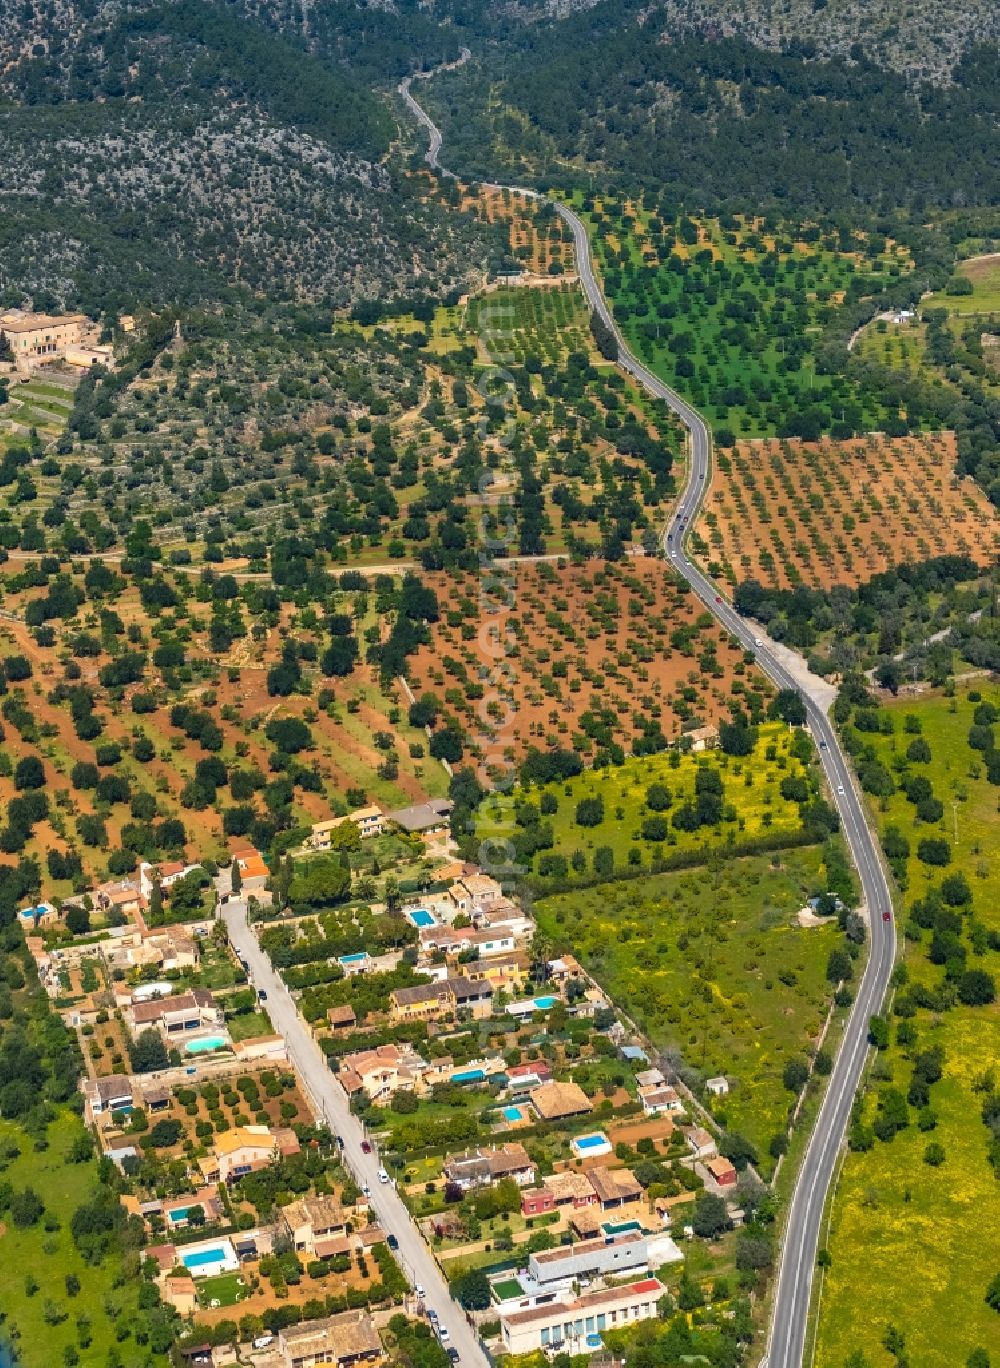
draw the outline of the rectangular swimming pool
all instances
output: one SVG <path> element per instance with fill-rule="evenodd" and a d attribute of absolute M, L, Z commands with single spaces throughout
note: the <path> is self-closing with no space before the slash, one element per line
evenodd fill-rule
<path fill-rule="evenodd" d="M 228 1046 L 229 1042 L 225 1036 L 210 1036 L 190 1040 L 185 1046 L 185 1053 L 194 1054 L 211 1051 Z"/>
<path fill-rule="evenodd" d="M 190 1208 L 186 1207 L 172 1209 L 168 1214 L 168 1218 L 171 1223 L 179 1223 L 186 1220 Z"/>
<path fill-rule="evenodd" d="M 427 909 L 421 908 L 409 910 L 407 915 L 412 924 L 419 929 L 426 929 L 435 926 L 437 923 L 435 918 Z"/>
<path fill-rule="evenodd" d="M 502 1109 L 502 1114 L 508 1122 L 517 1122 L 523 1119 L 524 1114 L 521 1108 L 514 1106 L 509 1106 Z"/>
<path fill-rule="evenodd" d="M 486 1077 L 484 1069 L 479 1068 L 475 1068 L 453 1074 L 451 1081 L 454 1083 L 466 1083 L 483 1081 Z"/>
<path fill-rule="evenodd" d="M 597 1132 L 588 1135 L 578 1136 L 571 1140 L 570 1145 L 572 1150 L 578 1157 L 602 1155 L 612 1152 L 612 1145 L 603 1133 Z"/>
<path fill-rule="evenodd" d="M 181 1254 L 181 1262 L 190 1270 L 203 1267 L 207 1265 L 224 1264 L 230 1255 L 225 1247 L 220 1247 L 207 1248 Z"/>

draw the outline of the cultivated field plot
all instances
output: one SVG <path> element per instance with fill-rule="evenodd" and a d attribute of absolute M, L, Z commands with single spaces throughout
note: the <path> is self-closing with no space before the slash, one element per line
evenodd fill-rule
<path fill-rule="evenodd" d="M 551 207 L 537 205 L 522 195 L 517 195 L 508 190 L 488 189 L 481 187 L 476 190 L 463 189 L 460 204 L 463 211 L 470 211 L 491 224 L 501 224 L 508 230 L 510 255 L 520 268 L 534 275 L 562 275 L 573 271 L 575 264 L 571 233 Z"/>
<path fill-rule="evenodd" d="M 36 442 L 46 443 L 59 435 L 65 427 L 73 402 L 75 382 L 67 380 L 65 384 L 59 384 L 52 379 L 37 378 L 21 381 L 12 376 L 8 402 L 0 407 L 0 453 L 17 446 L 31 446 Z"/>
<path fill-rule="evenodd" d="M 661 210 L 657 203 L 578 197 L 577 204 L 591 228 L 600 272 L 627 339 L 661 377 L 692 400 L 716 427 L 717 436 L 785 434 L 813 438 L 827 431 L 839 436 L 882 426 L 889 416 L 877 394 L 844 375 L 827 375 L 816 363 L 817 349 L 844 300 L 859 298 L 912 269 L 905 251 L 887 239 L 821 230 L 817 226 L 739 218 L 700 219 Z"/>
<path fill-rule="evenodd" d="M 724 575 L 733 584 L 750 578 L 777 588 L 857 585 L 896 565 L 956 553 L 990 565 L 1000 547 L 1000 515 L 972 479 L 959 480 L 953 473 L 956 458 L 954 433 L 892 439 L 879 434 L 840 443 L 827 438 L 815 444 L 773 439 L 740 443 L 729 452 L 717 452 L 717 470 L 697 530 L 697 547 L 709 560 L 713 573 Z"/>
<path fill-rule="evenodd" d="M 734 683 L 748 691 L 768 688 L 743 658 L 743 654 L 683 586 L 674 581 L 661 563 L 637 556 L 622 563 L 513 565 L 483 580 L 472 575 L 428 577 L 449 609 L 433 628 L 433 639 L 410 659 L 409 676 L 414 693 L 433 692 L 454 715 L 473 749 L 482 749 L 496 763 L 520 760 L 529 748 L 575 747 L 585 762 L 607 743 L 629 748 L 634 738 L 658 726 L 668 740 L 677 738 L 683 728 L 729 716 Z"/>
<path fill-rule="evenodd" d="M 753 1140 L 765 1171 L 773 1164 L 766 1151 L 771 1137 L 784 1128 L 791 1096 L 781 1083 L 785 1064 L 815 1044 L 832 992 L 824 971 L 830 950 L 840 939 L 835 923 L 803 930 L 795 915 L 810 896 L 826 888 L 820 849 L 811 847 L 777 856 L 756 856 L 689 873 L 668 873 L 595 886 L 545 898 L 534 904 L 540 928 L 557 943 L 569 946 L 622 1008 L 640 1024 L 659 1048 L 680 1050 L 687 1064 L 708 1076 L 724 1074 L 733 1088 L 722 1105 L 727 1126 Z"/>

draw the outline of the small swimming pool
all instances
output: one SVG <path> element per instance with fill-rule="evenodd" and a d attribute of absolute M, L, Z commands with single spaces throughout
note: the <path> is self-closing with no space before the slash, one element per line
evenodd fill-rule
<path fill-rule="evenodd" d="M 602 1340 L 600 1335 L 595 1333 L 587 1334 L 585 1342 L 588 1349 L 599 1349 L 602 1345 Z"/>
<path fill-rule="evenodd" d="M 190 1207 L 174 1208 L 168 1212 L 168 1220 L 172 1223 L 180 1223 L 186 1221 Z"/>
<path fill-rule="evenodd" d="M 426 908 L 418 908 L 409 910 L 407 915 L 412 924 L 419 929 L 426 929 L 435 926 L 437 923 L 435 917 Z"/>
<path fill-rule="evenodd" d="M 608 1154 L 612 1149 L 610 1142 L 603 1133 L 598 1132 L 587 1135 L 575 1137 L 571 1142 L 571 1148 L 578 1157 Z"/>
<path fill-rule="evenodd" d="M 188 1041 L 185 1046 L 185 1052 L 189 1054 L 196 1054 L 208 1052 L 228 1046 L 229 1042 L 227 1037 L 219 1035 L 198 1038 Z"/>
<path fill-rule="evenodd" d="M 343 965 L 360 963 L 368 958 L 366 950 L 345 955 L 340 956 L 338 962 Z"/>
<path fill-rule="evenodd" d="M 455 1083 L 462 1083 L 477 1082 L 485 1080 L 486 1074 L 482 1068 L 474 1068 L 453 1074 L 451 1081 Z"/>
<path fill-rule="evenodd" d="M 512 1123 L 521 1121 L 525 1115 L 521 1108 L 514 1106 L 509 1106 L 502 1109 L 502 1114 L 507 1121 Z"/>
<path fill-rule="evenodd" d="M 635 1220 L 616 1223 L 613 1222 L 603 1223 L 601 1228 L 605 1235 L 612 1236 L 616 1236 L 627 1233 L 640 1232 L 642 1229 L 641 1223 Z"/>
<path fill-rule="evenodd" d="M 545 1011 L 551 1009 L 557 1001 L 556 996 L 543 996 L 545 997 L 534 998 L 533 1003 L 534 1007 L 538 1010 Z"/>

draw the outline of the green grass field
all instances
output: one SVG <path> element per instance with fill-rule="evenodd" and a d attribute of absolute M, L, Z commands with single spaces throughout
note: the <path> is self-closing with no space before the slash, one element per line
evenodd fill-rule
<path fill-rule="evenodd" d="M 866 1154 L 849 1154 L 836 1193 L 829 1244 L 833 1262 L 824 1277 L 815 1368 L 842 1368 L 853 1349 L 861 1348 L 874 1364 L 890 1363 L 881 1342 L 890 1323 L 904 1332 L 909 1363 L 920 1368 L 961 1368 L 974 1347 L 997 1348 L 998 1316 L 984 1303 L 985 1288 L 997 1271 L 996 1233 L 1000 1225 L 1000 1184 L 986 1161 L 986 1129 L 979 1120 L 982 1099 L 972 1092 L 971 1081 L 989 1061 L 1000 1059 L 1000 1017 L 977 1010 L 955 1008 L 936 1025 L 921 1021 L 921 1047 L 942 1044 L 946 1057 L 944 1077 L 932 1090 L 933 1105 L 941 1119 L 932 1135 L 924 1135 L 914 1126 Z M 929 1168 L 921 1158 L 930 1139 L 942 1143 L 947 1158 L 940 1168 Z M 897 1074 L 906 1077 L 893 1051 Z"/>
<path fill-rule="evenodd" d="M 934 293 L 924 301 L 924 307 L 945 307 L 952 313 L 965 314 L 988 313 L 1000 313 L 1000 254 L 976 257 L 960 262 L 954 274 L 973 281 L 973 295 L 951 293 L 947 290 Z"/>
<path fill-rule="evenodd" d="M 770 1166 L 767 1143 L 784 1125 L 791 1097 L 781 1082 L 786 1060 L 804 1053 L 821 1028 L 831 993 L 824 972 L 830 949 L 841 941 L 835 925 L 800 929 L 795 914 L 810 895 L 826 887 L 820 849 L 813 846 L 779 856 L 759 856 L 711 866 L 707 869 L 612 883 L 542 899 L 534 906 L 540 928 L 553 944 L 572 950 L 657 1046 L 680 1048 L 687 1063 L 710 1075 L 726 1074 L 734 1087 L 723 1108 L 727 1125 L 747 1135 L 759 1147 L 765 1172 Z"/>
<path fill-rule="evenodd" d="M 18 1190 L 31 1186 L 60 1224 L 58 1229 L 46 1232 L 43 1221 L 27 1229 L 17 1229 L 7 1217 L 0 1229 L 0 1307 L 5 1315 L 4 1334 L 16 1329 L 17 1368 L 50 1368 L 64 1362 L 64 1350 L 70 1346 L 78 1348 L 81 1364 L 105 1364 L 109 1351 L 116 1347 L 122 1368 L 142 1368 L 168 1361 L 131 1338 L 142 1318 L 137 1308 L 138 1279 L 122 1280 L 119 1262 L 110 1258 L 97 1268 L 87 1264 L 73 1242 L 69 1223 L 76 1208 L 93 1197 L 98 1181 L 98 1162 L 70 1163 L 65 1156 L 82 1129 L 82 1121 L 65 1111 L 48 1129 L 49 1148 L 37 1153 L 23 1132 L 9 1122 L 0 1121 L 0 1141 L 17 1140 L 22 1154 L 5 1168 L 2 1178 Z M 80 1292 L 70 1298 L 64 1280 L 72 1274 L 79 1278 Z M 90 1344 L 84 1348 L 77 1318 L 89 1320 Z M 29 1296 L 27 1277 L 39 1285 Z"/>
<path fill-rule="evenodd" d="M 818 1327 L 817 1368 L 841 1368 L 850 1352 L 860 1347 L 877 1364 L 886 1327 L 890 1322 L 904 1333 L 909 1361 L 924 1368 L 956 1368 L 976 1346 L 995 1346 L 1000 1323 L 982 1298 L 998 1267 L 993 1236 L 1000 1222 L 1000 1186 L 987 1158 L 990 1133 L 980 1118 L 983 1096 L 974 1092 L 972 1082 L 1000 1058 L 1000 1009 L 995 1005 L 978 1007 L 955 1005 L 942 1012 L 920 1007 L 908 1021 L 916 1033 L 912 1045 L 894 1040 L 878 1059 L 880 1075 L 864 1105 L 867 1123 L 876 1116 L 877 1091 L 891 1083 L 907 1092 L 914 1055 L 939 1045 L 944 1049 L 943 1078 L 930 1089 L 930 1105 L 938 1120 L 933 1132 L 921 1133 L 911 1107 L 910 1124 L 887 1142 L 876 1140 L 868 1152 L 849 1153 L 833 1206 L 829 1245 L 833 1262 L 825 1277 Z M 986 945 L 986 932 L 1000 930 L 1000 860 L 997 856 L 998 790 L 986 780 L 981 754 L 967 744 L 975 706 L 967 683 L 954 698 L 934 696 L 897 702 L 885 709 L 895 726 L 892 736 L 865 735 L 886 767 L 901 780 L 904 771 L 926 775 L 945 810 L 939 823 L 918 823 L 914 807 L 900 791 L 877 804 L 880 829 L 893 823 L 911 843 L 905 865 L 903 958 L 910 984 L 936 991 L 946 971 L 928 959 L 931 932 L 910 922 L 908 910 L 946 875 L 961 871 L 972 888 L 972 906 L 962 917 L 967 966 L 1000 976 L 1000 956 Z M 923 864 L 916 855 L 918 841 L 929 836 L 949 841 L 952 859 L 945 868 Z M 916 724 L 932 755 L 927 763 L 903 760 Z M 945 1160 L 938 1168 L 927 1165 L 922 1155 L 931 1141 L 943 1145 Z M 982 699 L 1000 707 L 1000 688 L 976 681 Z M 877 1286 L 877 1313 L 860 1318 L 856 1312 Z M 977 936 L 968 933 L 976 922 L 985 930 Z"/>
<path fill-rule="evenodd" d="M 741 844 L 767 834 L 797 832 L 801 826 L 797 804 L 780 796 L 781 780 L 808 773 L 793 749 L 794 733 L 782 723 L 762 724 L 754 752 L 749 757 L 732 757 L 717 749 L 697 755 L 670 751 L 628 760 L 622 765 L 590 770 L 566 782 L 517 790 L 512 794 L 491 796 L 480 810 L 480 828 L 483 833 L 514 827 L 514 812 L 524 801 L 540 806 L 545 798 L 558 804 L 554 813 L 542 812 L 542 822 L 552 822 L 555 852 L 569 859 L 583 857 L 579 875 L 592 877 L 595 851 L 602 846 L 612 850 L 615 870 L 629 867 L 631 850 L 638 850 L 645 865 L 655 856 Z M 716 825 L 691 831 L 675 828 L 672 820 L 678 809 L 694 801 L 697 773 L 705 768 L 719 772 L 723 783 L 723 820 Z M 603 820 L 596 826 L 580 826 L 576 819 L 580 801 L 599 797 L 603 803 Z M 653 784 L 669 789 L 670 807 L 655 814 L 646 797 Z M 643 836 L 644 822 L 656 815 L 666 820 L 667 834 L 663 841 Z"/>

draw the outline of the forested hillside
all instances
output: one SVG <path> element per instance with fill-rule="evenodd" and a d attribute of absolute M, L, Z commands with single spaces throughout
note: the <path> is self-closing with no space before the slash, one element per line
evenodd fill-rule
<path fill-rule="evenodd" d="M 258 21 L 235 7 L 187 0 L 126 7 L 80 0 L 43 7 L 0 2 L 0 91 L 11 103 L 0 114 L 0 152 L 6 172 L 0 195 L 0 297 L 10 303 L 99 310 L 215 299 L 236 288 L 339 306 L 361 297 L 441 294 L 468 280 L 484 255 L 484 235 L 433 203 L 419 203 L 386 157 L 396 130 L 387 102 L 371 85 L 400 66 L 400 54 L 383 19 L 356 33 L 345 54 L 336 49 L 332 12 L 325 10 L 329 41 L 317 44 L 270 12 Z M 355 56 L 353 48 L 364 49 L 361 72 L 350 71 L 340 58 Z M 335 8 L 349 17 L 364 14 L 353 5 Z"/>
<path fill-rule="evenodd" d="M 799 55 L 766 53 L 739 38 L 712 42 L 678 34 L 665 14 L 651 14 L 640 24 L 618 5 L 604 4 L 537 33 L 516 61 L 493 63 L 487 56 L 433 82 L 432 100 L 455 165 L 469 174 L 504 173 L 570 186 L 587 177 L 636 185 L 663 184 L 690 206 L 841 212 L 907 210 L 922 216 L 935 207 L 995 203 L 1000 197 L 1000 173 L 995 154 L 999 93 L 996 78 L 996 48 L 970 48 L 956 69 L 954 86 L 916 85 L 865 60 L 809 60 Z"/>

